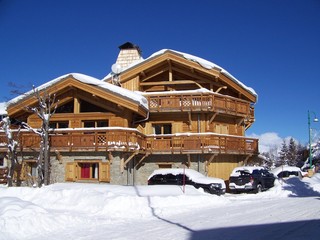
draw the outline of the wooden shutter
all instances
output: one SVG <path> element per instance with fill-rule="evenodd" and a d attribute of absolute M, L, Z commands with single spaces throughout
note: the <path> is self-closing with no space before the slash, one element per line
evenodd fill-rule
<path fill-rule="evenodd" d="M 76 181 L 77 179 L 77 163 L 72 162 L 68 162 L 66 165 L 65 172 L 65 180 L 68 181 Z"/>
<path fill-rule="evenodd" d="M 99 181 L 102 182 L 110 182 L 110 164 L 107 162 L 102 162 L 100 163 L 99 164 Z"/>

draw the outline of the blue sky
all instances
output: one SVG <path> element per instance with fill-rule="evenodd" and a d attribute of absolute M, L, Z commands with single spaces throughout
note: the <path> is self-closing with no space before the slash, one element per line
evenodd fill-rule
<path fill-rule="evenodd" d="M 283 138 L 291 136 L 305 144 L 308 140 L 307 111 L 312 111 L 320 118 L 320 6 L 320 0 L 270 0 L 266 1 L 248 0 L 143 0 L 119 0 L 115 1 L 93 0 L 0 0 L 0 78 L 2 85 L 0 96 L 0 103 L 9 100 L 16 96 L 9 93 L 16 88 L 9 83 L 14 83 L 22 93 L 31 89 L 33 85 L 38 86 L 52 79 L 70 72 L 77 72 L 89 75 L 100 79 L 109 73 L 119 51 L 118 46 L 128 41 L 132 42 L 140 46 L 144 59 L 160 49 L 167 48 L 192 54 L 220 65 L 245 84 L 255 90 L 259 97 L 255 107 L 256 123 L 247 131 L 247 135 L 261 135 L 272 132 Z M 310 125 L 319 132 L 320 122 Z"/>

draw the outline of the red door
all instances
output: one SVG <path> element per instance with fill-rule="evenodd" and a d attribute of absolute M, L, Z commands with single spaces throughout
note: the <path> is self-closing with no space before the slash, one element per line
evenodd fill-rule
<path fill-rule="evenodd" d="M 81 178 L 90 178 L 90 164 L 86 163 L 82 164 L 81 165 Z"/>

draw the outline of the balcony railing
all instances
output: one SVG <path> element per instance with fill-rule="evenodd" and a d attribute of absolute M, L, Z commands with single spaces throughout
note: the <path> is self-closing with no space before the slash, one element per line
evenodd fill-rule
<path fill-rule="evenodd" d="M 254 117 L 254 110 L 252 106 L 251 108 L 250 102 L 242 100 L 228 96 L 223 95 L 214 93 L 206 94 L 178 94 L 176 93 L 171 95 L 153 94 L 149 94 L 145 96 L 148 100 L 149 106 L 149 110 L 152 112 L 169 112 L 192 111 L 209 111 L 223 113 L 237 116 L 250 117 L 252 120 Z"/>
<path fill-rule="evenodd" d="M 235 136 L 210 133 L 204 133 L 198 134 L 194 133 L 190 133 L 163 135 L 145 135 L 139 132 L 135 129 L 127 128 L 96 128 L 94 129 L 58 129 L 50 133 L 50 145 L 51 151 L 59 150 L 68 152 L 85 151 L 118 151 L 133 152 L 137 151 L 143 154 L 184 154 L 189 153 L 191 154 L 208 153 L 243 154 L 258 154 L 258 139 Z M 34 133 L 26 131 L 21 131 L 19 135 L 19 149 L 26 152 L 33 151 L 39 151 L 40 137 Z M 0 130 L 0 152 L 6 152 L 7 146 L 7 141 L 4 132 Z"/>
<path fill-rule="evenodd" d="M 223 135 L 211 133 L 204 133 L 202 134 L 190 134 L 168 135 L 157 135 L 152 137 L 148 136 L 147 139 L 147 151 L 151 153 L 183 153 L 214 153 L 237 154 L 258 154 L 258 139 L 240 137 L 234 136 Z"/>

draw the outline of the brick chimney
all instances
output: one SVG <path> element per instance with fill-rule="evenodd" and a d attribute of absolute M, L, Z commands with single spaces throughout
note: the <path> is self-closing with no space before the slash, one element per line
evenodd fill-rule
<path fill-rule="evenodd" d="M 135 45 L 130 42 L 127 42 L 119 46 L 120 51 L 118 57 L 115 63 L 121 66 L 121 69 L 125 69 L 130 65 L 136 61 L 142 59 L 141 52 L 140 48 L 136 45 Z"/>

